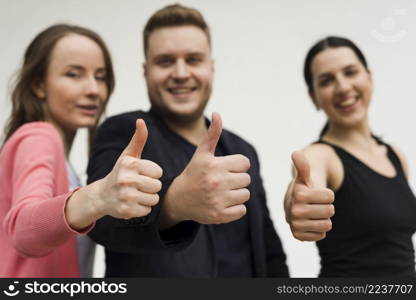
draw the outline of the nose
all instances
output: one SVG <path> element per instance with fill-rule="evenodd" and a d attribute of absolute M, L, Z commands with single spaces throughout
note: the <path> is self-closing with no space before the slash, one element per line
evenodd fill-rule
<path fill-rule="evenodd" d="M 92 76 L 87 79 L 87 81 L 85 87 L 86 94 L 90 97 L 92 97 L 94 98 L 98 96 L 100 90 L 99 83 L 95 77 L 93 76 Z"/>
<path fill-rule="evenodd" d="M 174 68 L 172 75 L 172 77 L 176 80 L 186 80 L 190 75 L 190 71 L 189 67 L 184 60 L 178 60 L 175 65 Z"/>
<path fill-rule="evenodd" d="M 338 93 L 344 93 L 349 92 L 352 86 L 351 81 L 346 78 L 342 76 L 341 75 L 338 79 L 337 77 L 336 86 Z"/>

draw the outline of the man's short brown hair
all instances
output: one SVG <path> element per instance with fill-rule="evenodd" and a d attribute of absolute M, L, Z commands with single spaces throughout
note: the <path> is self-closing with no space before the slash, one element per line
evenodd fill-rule
<path fill-rule="evenodd" d="M 150 18 L 146 24 L 143 31 L 143 41 L 145 58 L 147 55 L 147 53 L 149 38 L 152 32 L 158 29 L 165 27 L 169 27 L 191 25 L 195 26 L 203 30 L 206 35 L 208 39 L 209 45 L 211 45 L 210 33 L 209 28 L 202 15 L 199 11 L 193 8 L 187 7 L 180 4 L 172 4 L 174 5 L 169 5 L 155 12 Z"/>

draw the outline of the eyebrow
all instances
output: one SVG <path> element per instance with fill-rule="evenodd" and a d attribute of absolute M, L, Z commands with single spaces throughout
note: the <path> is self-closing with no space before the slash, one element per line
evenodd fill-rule
<path fill-rule="evenodd" d="M 169 54 L 159 54 L 155 56 L 154 57 L 153 59 L 157 60 L 156 59 L 166 58 L 170 58 L 174 56 L 175 55 Z"/>
<path fill-rule="evenodd" d="M 351 65 L 347 65 L 347 66 L 343 68 L 343 70 L 357 67 L 357 65 L 355 64 L 349 64 Z"/>
<path fill-rule="evenodd" d="M 84 70 L 85 68 L 84 66 L 75 64 L 71 64 L 64 66 L 67 68 L 73 68 L 79 70 Z M 96 69 L 98 70 L 96 71 L 106 71 L 106 67 L 100 67 Z"/>
<path fill-rule="evenodd" d="M 205 56 L 206 54 L 202 52 L 192 52 L 187 55 L 198 56 Z"/>

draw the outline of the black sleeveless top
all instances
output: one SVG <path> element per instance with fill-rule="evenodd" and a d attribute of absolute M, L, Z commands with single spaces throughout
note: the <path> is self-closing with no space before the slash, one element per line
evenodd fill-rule
<path fill-rule="evenodd" d="M 344 178 L 340 187 L 335 193 L 335 214 L 331 219 L 333 224 L 332 229 L 323 240 L 317 242 L 321 260 L 321 266 L 320 277 L 411 277 L 416 278 L 414 249 L 411 237 L 416 230 L 416 199 L 407 181 L 399 159 L 391 147 L 376 138 L 377 142 L 387 147 L 387 154 L 395 169 L 396 175 L 392 178 L 379 174 L 354 156 L 338 146 L 322 141 L 316 142 L 330 145 L 341 160 L 344 170 Z"/>

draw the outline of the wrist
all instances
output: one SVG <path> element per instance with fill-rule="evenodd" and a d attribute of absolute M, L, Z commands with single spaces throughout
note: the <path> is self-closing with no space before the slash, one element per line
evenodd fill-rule
<path fill-rule="evenodd" d="M 85 198 L 88 194 L 84 187 L 77 190 L 75 190 L 67 200 L 64 210 L 65 218 L 68 225 L 74 230 L 80 232 L 92 224 L 96 219 L 93 215 L 88 199 Z"/>
<path fill-rule="evenodd" d="M 181 188 L 180 180 L 180 176 L 174 180 L 168 189 L 163 199 L 161 208 L 160 229 L 166 229 L 175 225 L 187 219 L 183 215 L 180 206 L 180 200 L 181 200 L 179 195 L 184 194 L 180 192 Z"/>
<path fill-rule="evenodd" d="M 104 202 L 103 200 L 106 192 L 105 187 L 105 177 L 92 183 L 84 187 L 88 204 L 88 210 L 90 215 L 96 220 L 106 215 L 107 215 Z"/>

